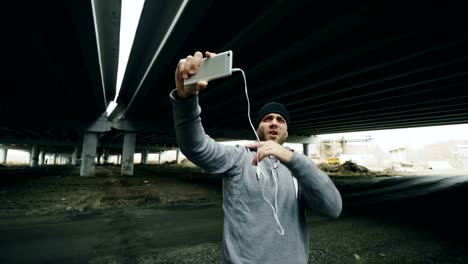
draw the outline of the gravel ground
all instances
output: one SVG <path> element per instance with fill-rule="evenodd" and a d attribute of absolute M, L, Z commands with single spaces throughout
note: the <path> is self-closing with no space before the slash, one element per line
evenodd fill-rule
<path fill-rule="evenodd" d="M 468 258 L 464 246 L 448 241 L 439 239 L 429 232 L 420 230 L 416 230 L 410 227 L 357 216 L 346 216 L 336 221 L 331 221 L 317 217 L 310 218 L 311 225 L 310 238 L 310 248 L 309 263 L 393 263 L 468 263 Z M 205 243 L 188 247 L 169 247 L 151 251 L 136 258 L 135 263 L 214 263 L 221 263 L 222 250 L 221 242 L 217 243 Z M 90 260 L 90 263 L 108 264 L 113 263 L 131 263 L 131 260 L 117 256 L 104 256 Z"/>

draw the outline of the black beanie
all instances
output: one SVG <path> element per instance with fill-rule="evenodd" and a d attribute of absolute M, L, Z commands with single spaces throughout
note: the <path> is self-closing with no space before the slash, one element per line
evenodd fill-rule
<path fill-rule="evenodd" d="M 264 116 L 271 113 L 275 113 L 280 114 L 286 121 L 289 128 L 290 121 L 290 117 L 288 112 L 285 106 L 282 104 L 275 102 L 271 102 L 266 104 L 258 111 L 255 121 L 255 126 L 257 129 L 259 125 Z"/>

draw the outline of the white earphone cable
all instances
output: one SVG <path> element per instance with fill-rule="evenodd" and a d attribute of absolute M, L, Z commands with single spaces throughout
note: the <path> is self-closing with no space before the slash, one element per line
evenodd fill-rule
<path fill-rule="evenodd" d="M 264 192 L 266 181 L 266 177 L 263 178 L 265 178 L 262 187 L 262 194 L 263 198 L 270 206 L 272 208 L 274 217 L 280 229 L 276 231 L 281 235 L 284 235 L 284 229 L 281 224 L 278 217 L 278 207 L 277 203 L 278 185 L 276 177 L 274 171 L 273 167 L 271 167 L 272 173 L 273 179 L 274 177 L 275 189 L 275 194 L 274 201 L 275 205 L 273 206 L 271 202 L 265 197 Z M 244 72 L 242 69 L 238 68 L 234 68 L 233 67 L 232 72 L 241 72 L 244 80 L 245 88 L 245 96 L 246 94 L 248 112 L 247 113 L 250 125 L 256 137 L 258 143 L 260 143 L 260 140 L 255 128 L 252 122 L 250 114 L 250 102 L 248 94 L 247 83 L 246 77 Z M 263 174 L 260 168 L 260 164 L 258 160 L 258 155 L 256 156 L 257 160 L 257 179 L 259 180 L 260 179 L 260 175 Z"/>

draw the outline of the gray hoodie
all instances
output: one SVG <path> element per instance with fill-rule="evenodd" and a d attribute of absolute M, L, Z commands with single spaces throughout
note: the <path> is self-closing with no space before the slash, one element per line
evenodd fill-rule
<path fill-rule="evenodd" d="M 301 154 L 293 151 L 293 159 L 284 165 L 273 157 L 264 159 L 259 165 L 261 172 L 259 180 L 256 175 L 257 167 L 251 164 L 256 151 L 241 146 L 234 146 L 219 144 L 205 134 L 200 117 L 201 109 L 198 103 L 198 96 L 179 100 L 174 90 L 170 95 L 173 105 L 174 122 L 177 140 L 181 150 L 188 159 L 208 172 L 220 175 L 223 181 L 223 200 L 224 222 L 223 245 L 224 263 L 266 263 L 273 264 L 308 263 L 309 242 L 306 218 L 304 208 L 308 205 L 315 213 L 336 218 L 340 215 L 342 206 L 341 196 L 333 183 L 325 173 L 318 169 L 312 160 Z M 297 179 L 298 187 L 295 187 L 294 178 Z M 277 222 L 274 211 L 277 207 Z M 282 226 L 284 234 L 280 234 Z"/>

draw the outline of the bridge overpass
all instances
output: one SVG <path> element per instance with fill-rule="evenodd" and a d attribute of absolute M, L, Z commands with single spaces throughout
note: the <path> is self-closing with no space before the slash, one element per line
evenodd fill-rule
<path fill-rule="evenodd" d="M 82 157 L 81 175 L 93 175 L 96 153 L 120 153 L 122 157 L 122 174 L 133 174 L 133 161 L 126 161 L 135 153 L 178 148 L 173 129 L 172 110 L 168 95 L 174 87 L 174 71 L 178 60 L 198 50 L 217 52 L 234 50 L 234 67 L 243 68 L 247 77 L 252 114 L 268 101 L 277 101 L 286 105 L 292 116 L 289 132 L 292 141 L 303 143 L 313 142 L 313 136 L 320 134 L 468 123 L 468 58 L 466 26 L 468 18 L 465 13 L 468 3 L 461 1 L 451 2 L 339 1 L 238 1 L 228 4 L 221 0 L 193 1 L 145 1 L 142 13 L 117 101 L 118 105 L 109 116 L 105 110 L 115 97 L 119 46 L 121 1 L 71 1 L 45 2 L 6 2 L 2 19 L 2 91 L 0 99 L 0 143 L 3 149 L 19 146 L 31 149 L 32 165 L 38 165 L 39 153 L 61 151 L 65 148 Z M 247 117 L 247 107 L 242 76 L 236 72 L 232 77 L 210 82 L 209 89 L 200 94 L 203 122 L 208 134 L 217 139 L 254 139 Z"/>

